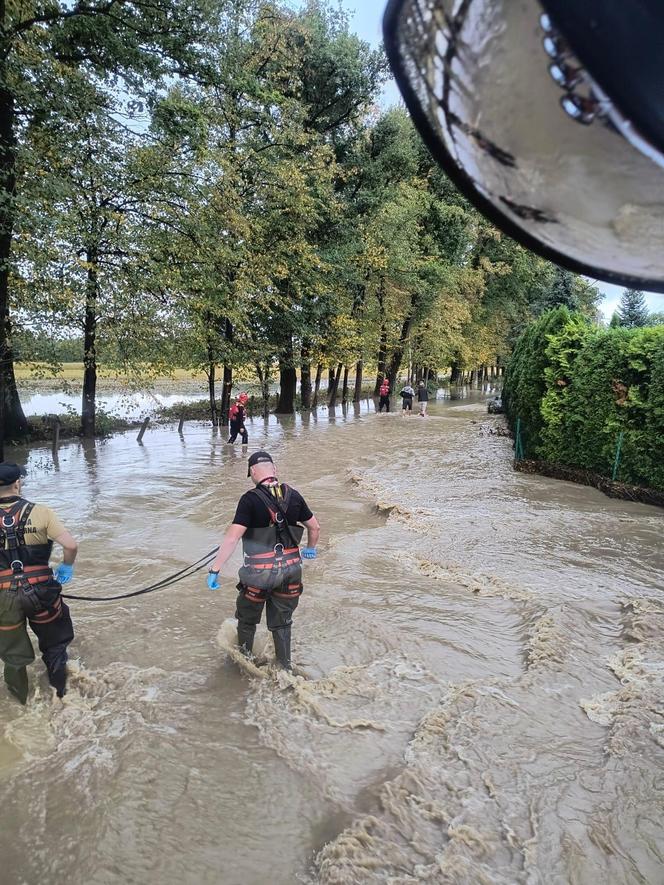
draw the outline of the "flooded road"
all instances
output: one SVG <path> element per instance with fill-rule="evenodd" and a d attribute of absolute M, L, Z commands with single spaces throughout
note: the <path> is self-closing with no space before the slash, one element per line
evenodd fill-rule
<path fill-rule="evenodd" d="M 0 691 L 0 849 L 4 883 L 245 885 L 307 883 L 661 883 L 664 879 L 664 593 L 664 512 L 646 506 L 610 500 L 592 489 L 511 472 L 511 441 L 488 432 L 496 423 L 480 399 L 431 403 L 430 419 L 365 414 L 252 423 L 249 451 L 265 446 L 273 453 L 283 479 L 298 487 L 323 523 L 319 560 L 306 564 L 305 591 L 295 617 L 293 656 L 299 675 L 249 676 L 225 652 L 234 607 L 236 555 L 217 594 L 205 589 L 204 574 L 157 593 L 119 603 L 71 603 L 75 626 L 71 683 L 65 703 L 51 701 L 40 663 L 30 670 L 37 695 L 23 710 Z M 172 427 L 149 431 L 140 447 L 133 433 L 93 445 L 63 445 L 57 471 L 46 448 L 31 450 L 25 496 L 52 504 L 83 544 L 71 593 L 108 595 L 145 586 L 193 561 L 215 545 L 247 483 L 245 457 L 207 427 L 187 425 L 182 440 Z"/>

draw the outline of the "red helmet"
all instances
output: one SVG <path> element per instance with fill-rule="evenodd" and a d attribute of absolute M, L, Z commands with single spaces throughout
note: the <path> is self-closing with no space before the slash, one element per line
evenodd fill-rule
<path fill-rule="evenodd" d="M 243 392 L 239 394 L 237 398 L 239 402 L 245 403 L 248 402 L 249 397 L 247 393 Z"/>

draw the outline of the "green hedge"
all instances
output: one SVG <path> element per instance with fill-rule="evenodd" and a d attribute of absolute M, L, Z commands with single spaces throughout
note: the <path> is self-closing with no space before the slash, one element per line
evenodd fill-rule
<path fill-rule="evenodd" d="M 623 432 L 622 455 L 617 479 L 627 483 L 664 489 L 664 327 L 597 329 L 581 316 L 559 308 L 546 314 L 528 328 L 518 341 L 506 374 L 504 397 L 508 418 L 513 428 L 520 417 L 525 456 L 589 470 L 607 476 L 611 476 L 619 434 Z"/>

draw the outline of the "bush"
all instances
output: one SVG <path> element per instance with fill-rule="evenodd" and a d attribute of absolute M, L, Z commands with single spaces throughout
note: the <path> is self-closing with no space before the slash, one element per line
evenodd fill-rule
<path fill-rule="evenodd" d="M 524 446 L 526 455 L 611 476 L 619 434 L 623 433 L 622 455 L 618 478 L 625 482 L 664 490 L 664 327 L 593 329 L 580 315 L 570 314 L 561 323 L 562 315 L 558 309 L 542 317 L 526 331 L 518 343 L 506 377 L 506 404 L 511 425 L 520 416 L 525 435 Z"/>
<path fill-rule="evenodd" d="M 527 456 L 534 456 L 541 442 L 540 437 L 543 426 L 543 419 L 541 413 L 541 402 L 546 390 L 545 370 L 548 365 L 546 354 L 550 336 L 563 328 L 570 321 L 570 313 L 567 308 L 561 307 L 544 314 L 527 328 L 518 340 L 506 370 L 502 394 L 503 404 L 510 426 L 514 429 L 517 417 L 521 419 L 524 451 Z"/>

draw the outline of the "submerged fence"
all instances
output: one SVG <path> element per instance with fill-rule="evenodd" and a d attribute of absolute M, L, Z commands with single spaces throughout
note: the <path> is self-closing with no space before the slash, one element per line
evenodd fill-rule
<path fill-rule="evenodd" d="M 624 430 L 617 433 L 611 476 L 606 475 L 572 465 L 560 464 L 534 458 L 527 458 L 524 447 L 524 426 L 519 416 L 515 422 L 514 437 L 514 468 L 521 472 L 536 474 L 594 487 L 611 497 L 664 507 L 664 491 L 618 481 L 623 455 Z"/>

